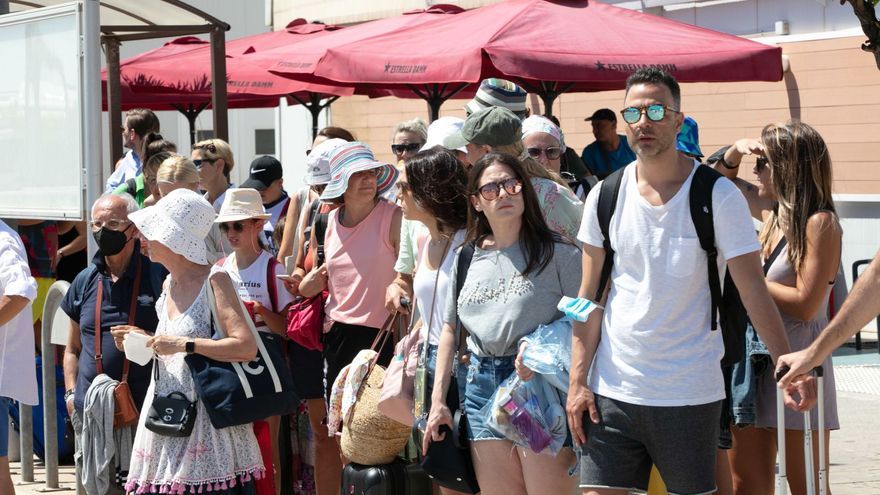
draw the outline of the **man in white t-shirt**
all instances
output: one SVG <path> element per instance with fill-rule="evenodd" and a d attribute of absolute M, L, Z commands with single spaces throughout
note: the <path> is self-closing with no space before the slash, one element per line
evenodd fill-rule
<path fill-rule="evenodd" d="M 657 69 L 642 69 L 628 79 L 623 112 L 627 135 L 638 158 L 625 171 L 609 231 L 614 257 L 604 311 L 594 311 L 586 323 L 575 323 L 573 332 L 571 382 L 567 408 L 574 441 L 587 446 L 581 466 L 581 487 L 584 494 L 623 495 L 629 490 L 646 490 L 652 464 L 657 466 L 670 493 L 692 494 L 711 493 L 715 490 L 714 467 L 721 403 L 725 393 L 720 363 L 724 350 L 720 331 L 710 331 L 710 299 L 706 252 L 701 248 L 690 213 L 689 190 L 698 163 L 676 151 L 676 138 L 682 123 L 679 86 L 673 77 Z M 780 316 L 767 290 L 761 266 L 760 249 L 745 199 L 734 185 L 722 177 L 714 186 L 712 201 L 720 277 L 727 264 L 749 314 L 774 359 L 789 350 Z M 579 297 L 592 298 L 596 294 L 605 254 L 597 213 L 599 186 L 588 194 L 578 239 L 584 243 L 583 277 Z"/>

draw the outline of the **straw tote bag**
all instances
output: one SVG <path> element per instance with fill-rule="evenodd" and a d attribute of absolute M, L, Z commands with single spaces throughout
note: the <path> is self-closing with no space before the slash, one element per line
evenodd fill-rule
<path fill-rule="evenodd" d="M 382 391 L 382 384 L 386 374 L 385 368 L 376 364 L 379 355 L 389 339 L 395 322 L 399 322 L 403 317 L 395 313 L 390 315 L 382 329 L 377 335 L 371 347 L 376 353 L 365 378 L 358 391 L 357 398 L 348 420 L 344 421 L 342 426 L 341 451 L 349 461 L 364 465 L 378 465 L 390 463 L 405 446 L 410 435 L 411 426 L 397 422 L 381 413 L 378 408 L 379 397 Z"/>

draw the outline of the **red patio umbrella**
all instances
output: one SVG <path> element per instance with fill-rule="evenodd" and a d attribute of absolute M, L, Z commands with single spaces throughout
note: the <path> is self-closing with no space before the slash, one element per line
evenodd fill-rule
<path fill-rule="evenodd" d="M 426 9 L 409 11 L 399 16 L 376 20 L 353 26 L 293 45 L 283 46 L 246 55 L 258 66 L 270 69 L 278 74 L 304 81 L 330 84 L 334 82 L 314 76 L 315 68 L 330 49 L 345 50 L 349 45 L 387 33 L 403 29 L 418 30 L 422 27 L 459 15 L 464 11 L 459 6 L 439 4 Z M 349 83 L 355 85 L 359 93 L 364 92 L 375 96 L 390 95 L 407 98 L 417 97 L 427 100 L 433 119 L 439 114 L 439 107 L 443 102 L 467 89 L 474 90 L 476 86 L 468 83 L 448 84 L 441 82 L 437 84 L 433 81 L 390 88 L 390 92 L 376 92 L 376 86 L 353 80 Z M 386 50 L 397 51 L 397 48 L 386 46 Z"/>
<path fill-rule="evenodd" d="M 210 43 L 195 37 L 183 37 L 171 41 L 160 47 L 123 61 L 120 65 L 120 80 L 123 87 L 123 107 L 146 106 L 151 108 L 170 107 L 176 109 L 185 115 L 190 123 L 191 140 L 194 140 L 194 124 L 196 116 L 211 103 L 211 82 Z M 232 54 L 252 50 L 255 41 L 277 45 L 283 43 L 275 33 L 266 33 L 249 40 L 242 39 L 232 41 L 232 52 L 227 52 L 227 89 L 230 108 L 276 107 L 278 97 L 287 97 L 300 103 L 308 102 L 322 108 L 321 99 L 354 94 L 352 86 L 317 84 L 298 81 L 278 76 L 247 61 L 243 55 L 236 57 Z M 304 21 L 295 25 L 301 30 L 317 34 L 325 28 L 316 29 L 303 28 Z"/>
<path fill-rule="evenodd" d="M 512 80 L 542 97 L 548 113 L 556 96 L 565 91 L 592 91 L 624 88 L 626 77 L 639 68 L 651 66 L 665 69 L 681 82 L 773 81 L 782 79 L 781 49 L 730 35 L 590 0 L 509 0 L 415 27 L 405 27 L 342 46 L 329 47 L 326 54 L 312 70 L 315 76 L 341 83 L 373 84 L 384 87 L 433 83 L 476 83 L 487 77 L 501 77 Z"/>

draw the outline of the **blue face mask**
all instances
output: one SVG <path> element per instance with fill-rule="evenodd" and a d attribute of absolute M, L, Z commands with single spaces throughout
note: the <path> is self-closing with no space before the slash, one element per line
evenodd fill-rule
<path fill-rule="evenodd" d="M 595 303 L 590 300 L 582 298 L 572 298 L 565 296 L 563 296 L 558 304 L 557 309 L 565 314 L 566 316 L 572 320 L 582 322 L 586 322 L 590 313 L 597 309 L 604 309 L 604 307 Z"/>

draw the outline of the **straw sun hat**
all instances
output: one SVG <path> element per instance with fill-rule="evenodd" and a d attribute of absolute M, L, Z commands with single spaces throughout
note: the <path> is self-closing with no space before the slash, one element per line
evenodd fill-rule
<path fill-rule="evenodd" d="M 205 239 L 210 230 L 216 214 L 213 207 L 200 195 L 190 190 L 183 188 L 173 191 L 162 198 L 154 205 L 129 214 L 129 219 L 133 222 L 144 237 L 150 241 L 160 243 L 179 255 L 194 263 L 204 265 L 208 264 Z"/>
<path fill-rule="evenodd" d="M 377 177 L 378 191 L 380 195 L 389 190 L 395 183 L 399 174 L 398 170 L 394 166 L 376 160 L 370 148 L 362 142 L 349 142 L 335 150 L 330 162 L 331 178 L 320 198 L 324 201 L 341 197 L 347 189 L 350 177 L 358 172 L 375 169 L 381 169 Z"/>
<path fill-rule="evenodd" d="M 267 219 L 271 217 L 271 214 L 266 213 L 261 197 L 258 191 L 254 189 L 244 188 L 231 188 L 226 191 L 223 202 L 218 215 L 214 223 L 234 222 L 249 219 Z"/>

